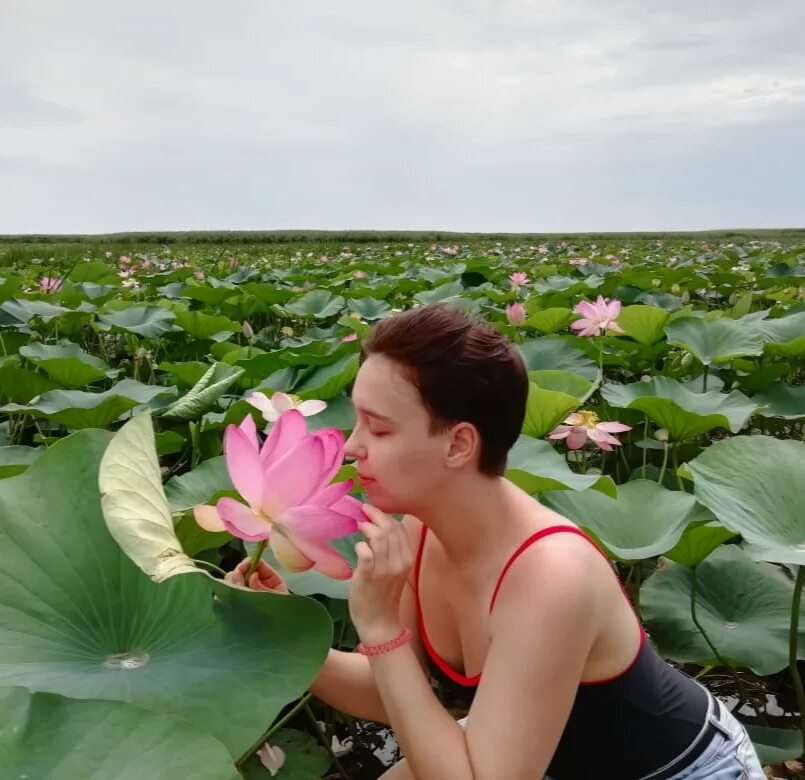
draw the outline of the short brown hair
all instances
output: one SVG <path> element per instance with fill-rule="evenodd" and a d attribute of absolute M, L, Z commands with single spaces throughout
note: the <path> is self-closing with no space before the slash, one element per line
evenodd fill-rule
<path fill-rule="evenodd" d="M 391 316 L 379 322 L 362 346 L 361 363 L 371 354 L 383 355 L 401 364 L 407 377 L 418 390 L 431 419 L 431 433 L 441 432 L 459 422 L 469 422 L 478 429 L 481 440 L 479 471 L 490 476 L 501 476 L 505 470 L 507 454 L 519 436 L 524 420 L 529 384 L 525 366 L 517 348 L 501 333 L 487 322 L 469 314 L 456 305 L 440 303 L 415 308 Z"/>

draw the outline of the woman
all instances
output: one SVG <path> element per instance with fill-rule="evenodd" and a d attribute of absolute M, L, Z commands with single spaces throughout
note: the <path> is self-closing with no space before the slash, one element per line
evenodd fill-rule
<path fill-rule="evenodd" d="M 649 644 L 610 563 L 590 539 L 565 518 L 548 509 L 503 477 L 507 453 L 521 432 L 529 386 L 519 352 L 493 328 L 450 305 L 433 305 L 407 311 L 380 322 L 363 346 L 363 361 L 351 395 L 358 419 L 346 446 L 370 501 L 350 590 L 350 611 L 361 641 L 358 654 L 332 650 L 311 691 L 342 712 L 391 724 L 405 758 L 384 775 L 385 780 L 530 780 L 548 775 L 555 780 L 587 778 L 725 780 L 765 778 L 744 727 L 699 684 L 662 661 Z M 471 703 L 468 717 L 456 722 L 434 695 L 429 675 L 463 689 Z M 252 587 L 284 588 L 281 578 L 264 565 L 250 581 Z M 389 517 L 391 513 L 405 515 L 401 523 Z"/>

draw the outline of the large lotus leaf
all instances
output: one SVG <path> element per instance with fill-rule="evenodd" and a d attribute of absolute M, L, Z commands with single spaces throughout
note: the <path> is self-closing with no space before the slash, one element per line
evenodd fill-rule
<path fill-rule="evenodd" d="M 214 363 L 187 394 L 164 409 L 162 413 L 165 417 L 179 419 L 195 419 L 214 406 L 217 401 L 244 373 L 244 368 L 237 366 L 233 366 L 223 363 Z"/>
<path fill-rule="evenodd" d="M 597 385 L 581 376 L 567 371 L 555 370 L 534 370 L 528 372 L 529 380 L 540 388 L 546 390 L 550 390 L 567 394 L 576 398 L 582 402 L 586 401 L 594 391 Z"/>
<path fill-rule="evenodd" d="M 760 331 L 755 323 L 742 323 L 726 318 L 708 320 L 698 317 L 682 317 L 670 322 L 665 329 L 669 343 L 683 348 L 692 354 L 705 365 L 725 362 L 737 357 L 762 355 L 763 347 Z"/>
<path fill-rule="evenodd" d="M 193 387 L 209 369 L 209 364 L 201 361 L 185 361 L 183 362 L 161 362 L 156 367 L 159 371 L 164 371 L 171 374 L 176 377 L 178 386 Z"/>
<path fill-rule="evenodd" d="M 665 557 L 684 566 L 697 566 L 716 549 L 727 541 L 737 537 L 737 533 L 725 528 L 716 522 L 692 523 L 685 531 L 676 546 L 665 553 Z"/>
<path fill-rule="evenodd" d="M 34 403 L 26 405 L 10 404 L 0 407 L 0 411 L 13 412 L 24 412 L 44 417 L 59 423 L 70 429 L 95 428 L 104 428 L 110 425 L 126 412 L 140 405 L 152 402 L 159 396 L 174 395 L 177 388 L 154 385 L 147 385 L 128 378 L 116 384 L 108 391 L 97 393 L 86 392 L 77 390 L 52 390 L 45 393 Z"/>
<path fill-rule="evenodd" d="M 76 283 L 87 282 L 118 282 L 119 280 L 111 266 L 102 261 L 81 262 L 74 266 L 69 275 L 70 280 Z"/>
<path fill-rule="evenodd" d="M 227 300 L 235 296 L 239 295 L 239 290 L 235 286 L 223 285 L 219 287 L 213 287 L 202 284 L 193 286 L 183 286 L 179 297 L 187 298 L 201 302 L 208 306 L 219 306 Z"/>
<path fill-rule="evenodd" d="M 749 544 L 746 551 L 757 559 L 803 565 L 805 559 L 805 442 L 754 435 L 726 439 L 711 446 L 686 465 L 693 477 L 695 494 L 699 501 L 710 508 L 723 525 L 740 533 Z"/>
<path fill-rule="evenodd" d="M 4 330 L 0 329 L 0 356 L 13 356 L 17 354 L 20 347 L 27 343 L 30 337 L 28 333 L 17 330 Z"/>
<path fill-rule="evenodd" d="M 20 404 L 27 404 L 34 398 L 58 387 L 56 383 L 46 377 L 31 370 L 25 369 L 12 365 L 5 365 L 0 368 L 0 395 L 5 397 L 12 402 Z"/>
<path fill-rule="evenodd" d="M 459 297 L 464 293 L 464 288 L 459 280 L 448 282 L 430 290 L 422 290 L 414 295 L 414 300 L 421 304 L 430 304 L 445 301 Z"/>
<path fill-rule="evenodd" d="M 303 399 L 316 399 L 327 400 L 338 396 L 350 385 L 357 375 L 359 364 L 359 356 L 356 352 L 343 357 L 336 362 L 329 365 L 316 367 L 302 382 L 295 386 L 293 392 Z"/>
<path fill-rule="evenodd" d="M 385 301 L 368 296 L 360 298 L 347 300 L 347 305 L 350 310 L 359 314 L 361 318 L 370 322 L 381 318 L 387 315 L 391 309 L 390 305 Z"/>
<path fill-rule="evenodd" d="M 776 382 L 753 396 L 754 401 L 763 405 L 759 412 L 762 416 L 790 420 L 805 417 L 805 385 L 791 386 L 781 382 Z"/>
<path fill-rule="evenodd" d="M 554 334 L 566 327 L 579 316 L 570 309 L 562 307 L 552 307 L 535 311 L 526 319 L 524 326 L 536 329 L 546 334 Z"/>
<path fill-rule="evenodd" d="M 199 780 L 236 780 L 240 777 L 225 747 L 209 734 L 204 734 L 174 719 L 133 705 L 115 701 L 75 700 L 48 693 L 32 693 L 21 687 L 0 688 L 0 711 L 4 712 L 0 726 L 0 777 L 39 780 L 142 780 L 172 780 L 189 777 Z"/>
<path fill-rule="evenodd" d="M 146 338 L 158 338 L 166 333 L 177 332 L 181 330 L 174 324 L 175 316 L 172 311 L 156 306 L 131 306 L 126 308 L 102 312 L 97 315 L 97 327 L 101 330 L 115 330 L 133 333 Z"/>
<path fill-rule="evenodd" d="M 522 429 L 523 434 L 539 439 L 547 435 L 573 411 L 581 405 L 581 401 L 577 398 L 564 392 L 544 389 L 532 381 L 529 385 L 525 417 Z"/>
<path fill-rule="evenodd" d="M 53 319 L 69 313 L 70 309 L 50 303 L 46 301 L 21 299 L 12 298 L 0 304 L 0 310 L 5 311 L 19 322 L 26 323 L 35 317 L 40 318 L 44 323 L 48 323 Z"/>
<path fill-rule="evenodd" d="M 185 311 L 180 309 L 175 311 L 176 324 L 196 339 L 218 341 L 224 341 L 233 334 L 240 331 L 240 325 L 225 317 L 218 315 L 209 315 L 199 311 Z"/>
<path fill-rule="evenodd" d="M 547 441 L 535 439 L 521 434 L 509 454 L 507 461 L 506 477 L 530 494 L 540 493 L 551 490 L 568 490 L 581 491 L 592 488 L 613 496 L 617 495 L 617 490 L 612 479 L 606 476 L 577 474 L 570 469 L 565 460 Z"/>
<path fill-rule="evenodd" d="M 578 348 L 560 336 L 546 336 L 527 341 L 519 347 L 522 354 L 528 371 L 547 369 L 552 370 L 562 370 L 577 374 L 591 381 L 596 381 L 598 374 L 598 366 Z"/>
<path fill-rule="evenodd" d="M 321 319 L 327 318 L 337 314 L 342 310 L 345 304 L 344 298 L 333 294 L 327 290 L 321 289 L 319 290 L 312 290 L 285 304 L 284 307 L 287 312 L 302 317 L 310 316 Z"/>
<path fill-rule="evenodd" d="M 690 523 L 707 518 L 707 512 L 699 506 L 693 496 L 685 492 L 669 490 L 652 481 L 640 479 L 619 486 L 616 499 L 594 490 L 578 492 L 559 491 L 543 494 L 541 501 L 594 534 L 612 556 L 625 561 L 635 561 L 664 554 L 675 546 Z"/>
<path fill-rule="evenodd" d="M 640 381 L 624 385 L 609 383 L 603 386 L 601 392 L 606 401 L 616 407 L 636 409 L 644 412 L 661 428 L 668 429 L 671 440 L 678 441 L 693 438 L 715 428 L 726 428 L 736 433 L 744 427 L 749 417 L 759 405 L 738 391 L 725 394 L 715 391 L 697 393 L 678 381 L 660 376 L 646 382 Z"/>
<path fill-rule="evenodd" d="M 44 448 L 18 445 L 11 445 L 7 446 L 0 446 L 0 479 L 9 477 L 24 472 L 42 453 Z"/>
<path fill-rule="evenodd" d="M 739 666 L 747 666 L 760 675 L 774 674 L 787 666 L 793 583 L 775 566 L 753 560 L 736 545 L 725 545 L 718 548 L 696 568 L 697 576 L 696 615 L 711 641 L 725 659 Z M 665 657 L 677 662 L 704 665 L 720 665 L 691 618 L 692 568 L 663 560 L 661 565 L 643 584 L 640 595 L 641 613 L 654 642 Z M 805 603 L 801 610 L 798 658 L 805 658 Z"/>
<path fill-rule="evenodd" d="M 351 431 L 355 426 L 356 416 L 354 406 L 350 398 L 343 396 L 338 396 L 327 401 L 327 408 L 318 414 L 307 418 L 308 431 L 312 432 L 322 428 L 335 427 L 347 432 Z"/>
<path fill-rule="evenodd" d="M 158 583 L 177 574 L 199 571 L 192 560 L 182 551 L 175 533 L 169 505 L 162 486 L 160 469 L 156 453 L 151 415 L 145 411 L 134 417 L 117 432 L 107 447 L 100 464 L 98 479 L 103 516 L 111 534 L 126 554 L 147 574 Z"/>
<path fill-rule="evenodd" d="M 766 352 L 773 355 L 780 355 L 788 357 L 805 357 L 805 311 L 798 311 L 779 318 L 770 320 L 766 319 L 760 325 Z"/>
<path fill-rule="evenodd" d="M 197 504 L 209 503 L 217 493 L 234 491 L 223 455 L 204 461 L 193 469 L 184 474 L 173 477 L 165 484 L 165 493 L 172 513 L 185 512 Z"/>
<path fill-rule="evenodd" d="M 0 482 L 0 685 L 17 685 L 74 698 L 123 701 L 188 722 L 199 731 L 216 736 L 235 758 L 256 742 L 280 709 L 306 689 L 323 662 L 331 639 L 331 621 L 322 606 L 304 597 L 255 592 L 229 586 L 202 573 L 179 576 L 155 584 L 126 557 L 105 526 L 96 482 L 100 461 L 111 436 L 108 432 L 83 430 L 54 444 L 27 472 Z"/>
<path fill-rule="evenodd" d="M 747 724 L 746 728 L 755 748 L 762 766 L 768 766 L 781 764 L 786 761 L 798 759 L 802 753 L 802 732 L 798 730 L 782 729 L 759 725 Z"/>
<path fill-rule="evenodd" d="M 636 304 L 623 307 L 618 318 L 617 322 L 627 335 L 644 345 L 649 346 L 663 340 L 665 325 L 669 317 L 668 311 L 660 307 L 647 305 Z"/>
<path fill-rule="evenodd" d="M 84 386 L 107 376 L 108 366 L 100 358 L 86 353 L 77 343 L 63 342 L 57 345 L 49 345 L 37 343 L 21 347 L 19 351 L 20 355 L 34 362 L 61 386 L 71 389 Z"/>

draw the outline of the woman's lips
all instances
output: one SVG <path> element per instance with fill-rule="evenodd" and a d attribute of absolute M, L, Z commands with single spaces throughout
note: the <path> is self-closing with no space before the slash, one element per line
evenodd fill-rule
<path fill-rule="evenodd" d="M 364 476 L 359 474 L 359 479 L 360 483 L 364 486 L 366 486 L 374 482 L 374 479 Z"/>

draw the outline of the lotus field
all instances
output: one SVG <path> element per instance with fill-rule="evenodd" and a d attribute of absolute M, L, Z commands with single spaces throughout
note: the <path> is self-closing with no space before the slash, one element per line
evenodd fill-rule
<path fill-rule="evenodd" d="M 0 778 L 256 780 L 260 778 L 378 777 L 389 760 L 377 745 L 394 743 L 382 730 L 333 711 L 307 692 L 330 648 L 352 649 L 357 642 L 346 605 L 361 499 L 354 466 L 343 462 L 343 439 L 355 423 L 350 397 L 363 339 L 375 322 L 408 307 L 451 301 L 487 318 L 520 347 L 531 381 L 525 425 L 508 461 L 507 478 L 588 531 L 610 555 L 659 652 L 735 705 L 767 765 L 803 756 L 805 696 L 796 660 L 805 660 L 805 275 L 805 243 L 680 238 L 433 243 L 142 246 L 88 244 L 37 258 L 0 246 Z M 245 556 L 261 556 L 285 576 L 291 594 L 253 591 L 223 579 Z"/>

